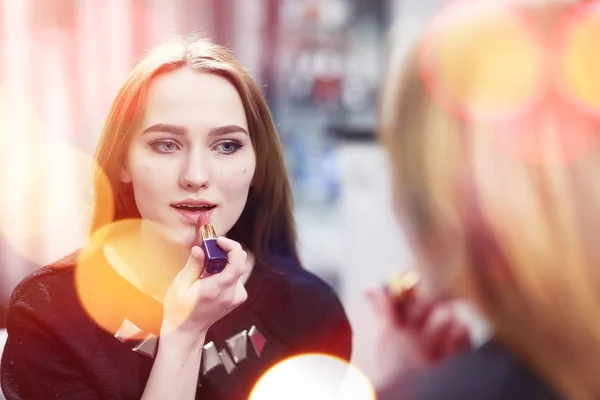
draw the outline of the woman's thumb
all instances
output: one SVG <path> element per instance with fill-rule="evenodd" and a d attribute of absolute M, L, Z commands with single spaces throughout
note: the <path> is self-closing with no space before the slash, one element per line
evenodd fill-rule
<path fill-rule="evenodd" d="M 187 261 L 185 265 L 175 278 L 175 281 L 182 285 L 189 287 L 202 275 L 204 268 L 205 255 L 203 249 L 199 246 L 192 247 L 190 256 Z"/>

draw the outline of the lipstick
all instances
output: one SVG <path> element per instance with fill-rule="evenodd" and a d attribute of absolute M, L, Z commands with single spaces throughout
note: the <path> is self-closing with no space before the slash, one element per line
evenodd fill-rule
<path fill-rule="evenodd" d="M 202 242 L 201 245 L 205 254 L 205 272 L 209 274 L 214 274 L 222 272 L 228 262 L 227 255 L 225 251 L 217 245 L 217 236 L 214 227 L 209 223 L 199 226 L 199 231 Z M 199 219 L 199 225 L 200 223 L 200 217 Z"/>
<path fill-rule="evenodd" d="M 405 272 L 395 275 L 388 281 L 387 288 L 388 292 L 397 303 L 404 303 L 413 299 L 415 295 L 416 288 L 420 280 L 420 276 L 415 270 L 409 270 Z"/>
<path fill-rule="evenodd" d="M 393 276 L 387 283 L 385 287 L 388 294 L 392 299 L 394 309 L 398 322 L 403 323 L 405 322 L 408 315 L 411 311 L 417 301 L 417 288 L 421 279 L 420 274 L 414 270 L 410 270 Z"/>

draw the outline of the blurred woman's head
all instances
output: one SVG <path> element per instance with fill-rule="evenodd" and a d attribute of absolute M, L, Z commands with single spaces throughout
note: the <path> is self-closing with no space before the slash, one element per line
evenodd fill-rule
<path fill-rule="evenodd" d="M 394 204 L 420 262 L 425 284 L 438 293 L 471 298 L 493 322 L 500 338 L 517 351 L 569 396 L 579 396 L 597 390 L 596 377 L 600 370 L 600 321 L 600 288 L 597 271 L 600 266 L 600 247 L 594 244 L 600 232 L 600 154 L 596 135 L 600 127 L 600 69 L 592 44 L 600 40 L 600 14 L 587 8 L 557 2 L 531 5 L 503 2 L 502 6 L 492 7 L 492 2 L 463 2 L 437 17 L 416 46 L 408 52 L 402 67 L 391 63 L 382 100 L 381 123 L 382 137 L 391 157 Z"/>
<path fill-rule="evenodd" d="M 290 190 L 280 143 L 265 100 L 260 90 L 249 75 L 227 50 L 210 42 L 193 37 L 183 37 L 163 44 L 149 53 L 134 69 L 118 92 L 102 132 L 96 154 L 98 173 L 93 231 L 116 220 L 141 218 L 158 222 L 177 243 L 190 246 L 195 236 L 195 221 L 200 213 L 207 213 L 218 234 L 225 235 L 244 244 L 254 252 L 258 260 L 264 262 L 268 254 L 283 247 L 295 258 L 295 235 L 292 215 Z M 112 196 L 100 185 L 102 172 L 111 183 Z M 114 217 L 105 213 L 106 201 L 114 202 Z"/>

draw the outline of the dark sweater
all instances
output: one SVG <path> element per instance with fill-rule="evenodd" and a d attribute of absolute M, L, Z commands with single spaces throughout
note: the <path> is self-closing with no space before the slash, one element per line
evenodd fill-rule
<path fill-rule="evenodd" d="M 6 321 L 7 307 L 10 295 L 10 291 L 9 287 L 12 288 L 15 282 L 10 280 L 7 282 L 5 275 L 5 271 L 9 270 L 13 270 L 13 278 L 15 270 L 21 275 L 16 279 L 21 279 L 32 272 L 41 267 L 40 266 L 25 258 L 0 235 L 0 263 L 6 262 L 10 262 L 10 268 L 8 265 L 0 264 L 0 280 L 3 284 L 0 284 L 0 329 L 6 328 Z"/>
<path fill-rule="evenodd" d="M 135 288 L 108 266 L 104 257 L 96 255 L 97 261 L 78 268 L 70 262 L 43 268 L 21 282 L 12 294 L 7 322 L 8 337 L 1 364 L 1 385 L 7 399 L 140 399 L 152 368 L 154 358 L 131 350 L 143 339 L 122 342 L 113 336 L 126 318 L 148 333 L 158 333 L 162 316 L 162 305 Z M 211 327 L 205 343 L 213 342 L 218 351 L 226 350 L 229 360 L 235 355 L 228 348 L 226 340 L 242 332 L 254 331 L 265 337 L 266 343 L 260 355 L 248 338 L 245 358 L 233 363 L 235 369 L 228 371 L 223 363 L 203 373 L 204 364 L 200 370 L 196 399 L 223 400 L 247 399 L 255 383 L 267 370 L 278 362 L 293 355 L 311 352 L 326 353 L 349 360 L 351 352 L 351 328 L 341 304 L 331 288 L 311 273 L 293 266 L 288 260 L 280 260 L 272 267 L 256 265 L 246 285 L 249 300 Z M 102 329 L 85 310 L 102 310 Z M 87 282 L 85 292 L 78 295 L 77 286 L 83 281 Z"/>
<path fill-rule="evenodd" d="M 491 341 L 480 348 L 448 359 L 432 368 L 422 372 L 404 376 L 379 393 L 378 400 L 511 400 L 559 400 L 558 396 L 538 377 L 509 351 L 503 346 L 495 341 Z"/>

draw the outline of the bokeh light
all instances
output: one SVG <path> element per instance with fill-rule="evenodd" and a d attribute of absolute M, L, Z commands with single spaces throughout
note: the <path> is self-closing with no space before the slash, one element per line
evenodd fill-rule
<path fill-rule="evenodd" d="M 0 177 L 0 233 L 9 244 L 25 258 L 41 265 L 59 258 L 79 247 L 87 237 L 93 206 L 93 184 L 92 169 L 94 162 L 90 156 L 70 145 L 61 138 L 48 137 L 41 122 L 25 101 L 13 94 L 0 93 L 0 151 L 2 155 L 2 173 Z M 99 171 L 98 182 L 105 192 L 111 192 L 110 184 L 105 176 Z M 103 212 L 112 214 L 112 203 L 105 206 Z"/>
<path fill-rule="evenodd" d="M 525 113 L 537 99 L 543 90 L 544 67 L 545 57 L 533 30 L 523 17 L 508 7 L 496 3 L 463 1 L 451 5 L 436 17 L 427 31 L 420 51 L 421 74 L 430 93 L 439 103 L 456 116 L 482 120 L 502 120 Z"/>
<path fill-rule="evenodd" d="M 43 128 L 35 116 L 23 103 L 15 102 L 13 98 L 0 98 L 0 147 L 5 157 L 0 182 L 0 232 L 9 244 L 26 258 L 40 265 L 55 260 L 76 249 L 84 243 L 88 235 L 94 204 L 94 178 L 92 172 L 96 163 L 91 157 L 68 143 L 63 139 L 44 136 Z M 97 171 L 96 181 L 103 193 L 113 193 L 107 178 L 101 171 Z M 114 212 L 113 202 L 106 202 L 100 211 L 110 218 Z"/>
<path fill-rule="evenodd" d="M 78 296 L 91 319 L 104 329 L 114 334 L 123 320 L 124 306 L 137 315 L 127 315 L 141 327 L 155 334 L 159 334 L 162 321 L 162 301 L 165 293 L 175 276 L 181 269 L 189 256 L 189 250 L 173 244 L 165 239 L 167 230 L 159 224 L 145 219 L 127 219 L 114 222 L 97 230 L 79 254 L 76 269 L 76 285 Z M 191 310 L 182 309 L 180 313 L 187 313 L 186 318 Z"/>
<path fill-rule="evenodd" d="M 2 167 L 0 177 L 0 211 L 2 217 L 0 222 L 4 221 L 6 216 L 10 216 L 11 205 L 27 201 L 27 194 L 33 185 L 32 170 L 29 160 L 31 154 L 40 155 L 43 147 L 43 135 L 41 122 L 23 98 L 13 93 L 8 93 L 0 89 L 0 147 Z"/>
<path fill-rule="evenodd" d="M 355 367 L 344 360 L 324 354 L 306 354 L 287 359 L 274 366 L 259 380 L 251 394 L 248 400 L 304 400 L 308 399 L 315 400 L 375 400 L 375 391 L 369 379 Z"/>
<path fill-rule="evenodd" d="M 581 8 L 576 10 L 567 21 L 561 50 L 564 82 L 563 91 L 581 107 L 592 112 L 595 116 L 600 116 L 600 52 L 598 52 L 598 43 L 600 43 L 600 2 L 590 2 Z"/>
<path fill-rule="evenodd" d="M 527 117 L 501 127 L 494 131 L 494 137 L 497 145 L 511 155 L 529 164 L 548 165 L 562 165 L 574 162 L 594 150 L 598 139 L 597 129 L 593 121 L 584 117 L 580 109 L 567 102 L 563 99 L 549 98 L 547 102 L 542 103 L 540 107 L 532 111 Z"/>

